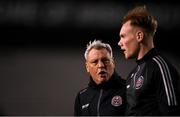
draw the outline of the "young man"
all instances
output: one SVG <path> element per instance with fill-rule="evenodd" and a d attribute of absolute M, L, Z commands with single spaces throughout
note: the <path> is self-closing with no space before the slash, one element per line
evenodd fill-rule
<path fill-rule="evenodd" d="M 122 25 L 119 35 L 120 36 L 120 40 L 118 44 L 123 51 L 126 59 L 135 58 L 137 65 L 135 69 L 130 73 L 127 79 L 126 85 L 127 95 L 127 115 L 180 115 L 179 112 L 180 112 L 179 107 L 180 101 L 179 103 L 180 98 L 179 93 L 180 93 L 179 89 L 180 84 L 179 83 L 180 78 L 175 68 L 163 57 L 158 53 L 154 46 L 153 40 L 157 27 L 157 20 L 153 16 L 149 14 L 145 6 L 138 6 L 128 12 L 126 16 L 123 18 Z"/>
<path fill-rule="evenodd" d="M 126 92 L 125 80 L 121 79 L 121 78 L 115 71 L 115 65 L 114 63 L 112 49 L 109 44 L 103 43 L 101 41 L 97 40 L 94 41 L 89 43 L 85 52 L 86 68 L 86 69 L 90 76 L 90 81 L 88 87 L 80 91 L 77 95 L 75 102 L 74 111 L 74 115 L 77 116 L 110 116 L 125 115 L 125 111 L 126 101 L 125 96 L 126 96 L 125 92 Z"/>

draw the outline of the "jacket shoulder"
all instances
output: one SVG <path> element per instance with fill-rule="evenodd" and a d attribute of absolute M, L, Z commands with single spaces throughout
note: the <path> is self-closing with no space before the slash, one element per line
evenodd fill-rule
<path fill-rule="evenodd" d="M 85 88 L 79 91 L 79 93 L 80 95 L 86 92 L 87 92 L 88 88 L 88 87 Z"/>

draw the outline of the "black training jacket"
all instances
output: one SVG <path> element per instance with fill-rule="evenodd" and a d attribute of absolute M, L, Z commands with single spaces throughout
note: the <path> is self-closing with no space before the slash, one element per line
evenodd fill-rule
<path fill-rule="evenodd" d="M 180 86 L 179 82 L 180 78 L 177 71 L 175 69 L 171 64 L 154 49 L 151 49 L 141 60 L 137 60 L 137 67 L 132 71 L 127 79 L 127 104 L 128 102 L 127 109 L 127 115 L 158 115 L 180 115 L 179 112 L 180 112 L 179 107 L 180 101 L 179 103 L 180 97 Z"/>
<path fill-rule="evenodd" d="M 122 78 L 115 73 L 114 73 L 112 77 L 107 83 L 100 85 L 97 86 L 92 79 L 93 78 L 89 78 L 91 79 L 89 83 L 88 87 L 82 90 L 77 94 L 74 107 L 74 115 L 77 116 L 110 116 L 125 115 L 126 103 L 125 97 L 126 95 L 126 91 L 125 80 L 121 79 Z"/>

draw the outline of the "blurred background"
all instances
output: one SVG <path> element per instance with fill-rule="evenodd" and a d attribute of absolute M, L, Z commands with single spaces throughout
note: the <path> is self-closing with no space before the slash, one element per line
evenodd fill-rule
<path fill-rule="evenodd" d="M 86 48 L 86 44 L 91 40 L 98 39 L 110 44 L 113 48 L 116 66 L 116 70 L 124 79 L 135 65 L 134 60 L 125 60 L 118 46 L 120 25 L 122 17 L 127 13 L 127 11 L 137 5 L 141 5 L 145 4 L 152 14 L 156 16 L 159 22 L 159 26 L 155 38 L 155 45 L 172 63 L 178 70 L 180 73 L 179 51 L 179 46 L 180 12 L 180 3 L 172 0 L 167 1 L 159 0 L 106 0 L 1 0 L 0 3 L 0 80 L 0 115 L 29 116 L 51 115 L 52 116 L 69 116 L 73 115 L 74 98 L 79 90 L 87 86 L 89 80 L 89 76 L 86 72 L 84 64 L 84 52 Z"/>

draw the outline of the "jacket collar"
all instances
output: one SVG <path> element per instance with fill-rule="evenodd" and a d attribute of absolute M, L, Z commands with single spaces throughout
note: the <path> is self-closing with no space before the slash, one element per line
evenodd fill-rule
<path fill-rule="evenodd" d="M 156 49 L 155 48 L 151 48 L 153 49 L 149 50 L 149 52 L 144 55 L 144 57 L 139 60 L 136 60 L 136 63 L 139 65 L 145 62 L 149 59 L 157 55 L 158 53 Z"/>

